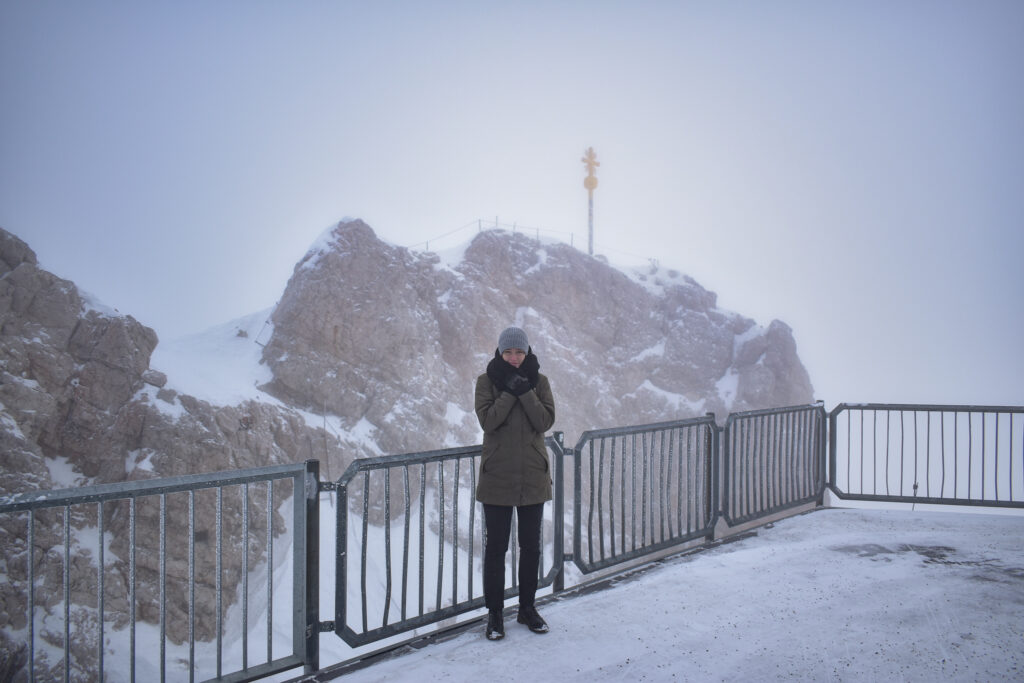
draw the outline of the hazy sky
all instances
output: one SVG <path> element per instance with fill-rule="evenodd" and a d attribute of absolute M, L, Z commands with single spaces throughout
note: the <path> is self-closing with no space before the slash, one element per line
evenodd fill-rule
<path fill-rule="evenodd" d="M 586 247 L 587 208 L 581 154 L 592 145 L 601 163 L 595 199 L 596 251 L 615 261 L 658 259 L 718 293 L 720 305 L 766 324 L 776 317 L 790 324 L 818 395 L 829 408 L 841 401 L 1024 404 L 1024 76 L 1024 1 L 721 2 L 73 2 L 0 2 L 0 225 L 30 243 L 44 266 L 171 339 L 270 306 L 280 295 L 295 263 L 323 229 L 345 216 L 363 218 L 383 238 L 399 245 L 438 248 L 471 239 L 478 219 L 521 225 Z"/>

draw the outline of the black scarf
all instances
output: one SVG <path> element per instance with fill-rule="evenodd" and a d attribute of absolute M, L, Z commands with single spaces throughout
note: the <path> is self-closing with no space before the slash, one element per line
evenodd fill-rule
<path fill-rule="evenodd" d="M 513 374 L 518 374 L 527 378 L 530 383 L 531 388 L 536 388 L 539 376 L 539 363 L 531 348 L 527 350 L 527 355 L 518 369 L 504 360 L 500 352 L 496 349 L 495 356 L 488 363 L 486 373 L 497 388 L 503 391 L 507 390 L 506 383 L 507 379 Z"/>

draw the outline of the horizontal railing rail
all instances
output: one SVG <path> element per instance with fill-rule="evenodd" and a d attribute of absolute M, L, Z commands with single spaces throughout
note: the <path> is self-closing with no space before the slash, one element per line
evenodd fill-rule
<path fill-rule="evenodd" d="M 723 474 L 722 501 L 723 515 L 730 526 L 751 522 L 796 507 L 820 502 L 826 485 L 824 464 L 826 417 L 823 405 L 815 404 L 730 414 L 727 419 L 723 437 Z"/>
<path fill-rule="evenodd" d="M 892 404 L 843 404 L 838 406 L 830 413 L 829 446 L 829 487 L 840 499 L 867 501 L 1024 508 L 1024 407 Z"/>
<path fill-rule="evenodd" d="M 63 490 L 22 493 L 0 497 L 0 514 L 11 546 L 7 557 L 8 581 L 17 585 L 25 601 L 24 636 L 29 680 L 102 680 L 115 668 L 129 679 L 193 680 L 197 677 L 234 681 L 253 680 L 304 665 L 315 669 L 318 661 L 309 658 L 308 627 L 318 616 L 307 612 L 307 515 L 315 506 L 318 462 L 237 471 L 97 485 Z M 290 652 L 275 658 L 273 572 L 276 535 L 291 539 L 290 558 L 294 563 Z M 266 567 L 265 589 L 250 596 L 250 568 L 256 561 Z M 263 657 L 249 643 L 250 631 L 266 638 Z M 292 528 L 284 529 L 280 510 L 290 499 Z M 55 645 L 62 651 L 62 661 L 52 662 L 45 652 Z M 96 595 L 92 608 L 82 605 L 81 590 Z M 250 620 L 250 610 L 263 611 L 262 624 Z M 47 649 L 36 648 L 38 637 L 45 636 Z M 240 576 L 239 586 L 225 580 L 228 576 Z M 16 519 L 23 518 L 23 534 L 18 530 Z M 225 643 L 230 627 L 235 642 Z"/>

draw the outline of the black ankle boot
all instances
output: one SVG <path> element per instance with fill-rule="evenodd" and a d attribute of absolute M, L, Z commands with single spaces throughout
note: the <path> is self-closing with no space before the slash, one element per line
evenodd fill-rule
<path fill-rule="evenodd" d="M 488 619 L 486 629 L 486 638 L 489 640 L 498 640 L 504 638 L 503 614 L 501 610 L 492 610 L 488 612 Z"/>
<path fill-rule="evenodd" d="M 529 629 L 535 633 L 547 633 L 549 629 L 547 624 L 534 607 L 526 607 L 520 606 L 517 621 L 518 623 L 527 625 Z"/>

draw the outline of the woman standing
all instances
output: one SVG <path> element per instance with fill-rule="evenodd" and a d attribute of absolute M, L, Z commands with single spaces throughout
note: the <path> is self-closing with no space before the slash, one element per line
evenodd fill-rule
<path fill-rule="evenodd" d="M 475 384 L 475 411 L 484 432 L 481 462 L 476 497 L 483 505 L 485 526 L 483 584 L 488 617 L 486 637 L 495 641 L 504 637 L 503 610 L 505 578 L 505 556 L 508 548 L 513 509 L 517 516 L 519 550 L 519 609 L 517 621 L 537 633 L 547 633 L 548 627 L 535 608 L 541 549 L 541 527 L 544 503 L 552 498 L 552 486 L 544 434 L 554 423 L 555 407 L 548 379 L 539 373 L 539 363 L 528 343 L 526 332 L 517 327 L 509 327 L 501 332 L 494 357 Z"/>

